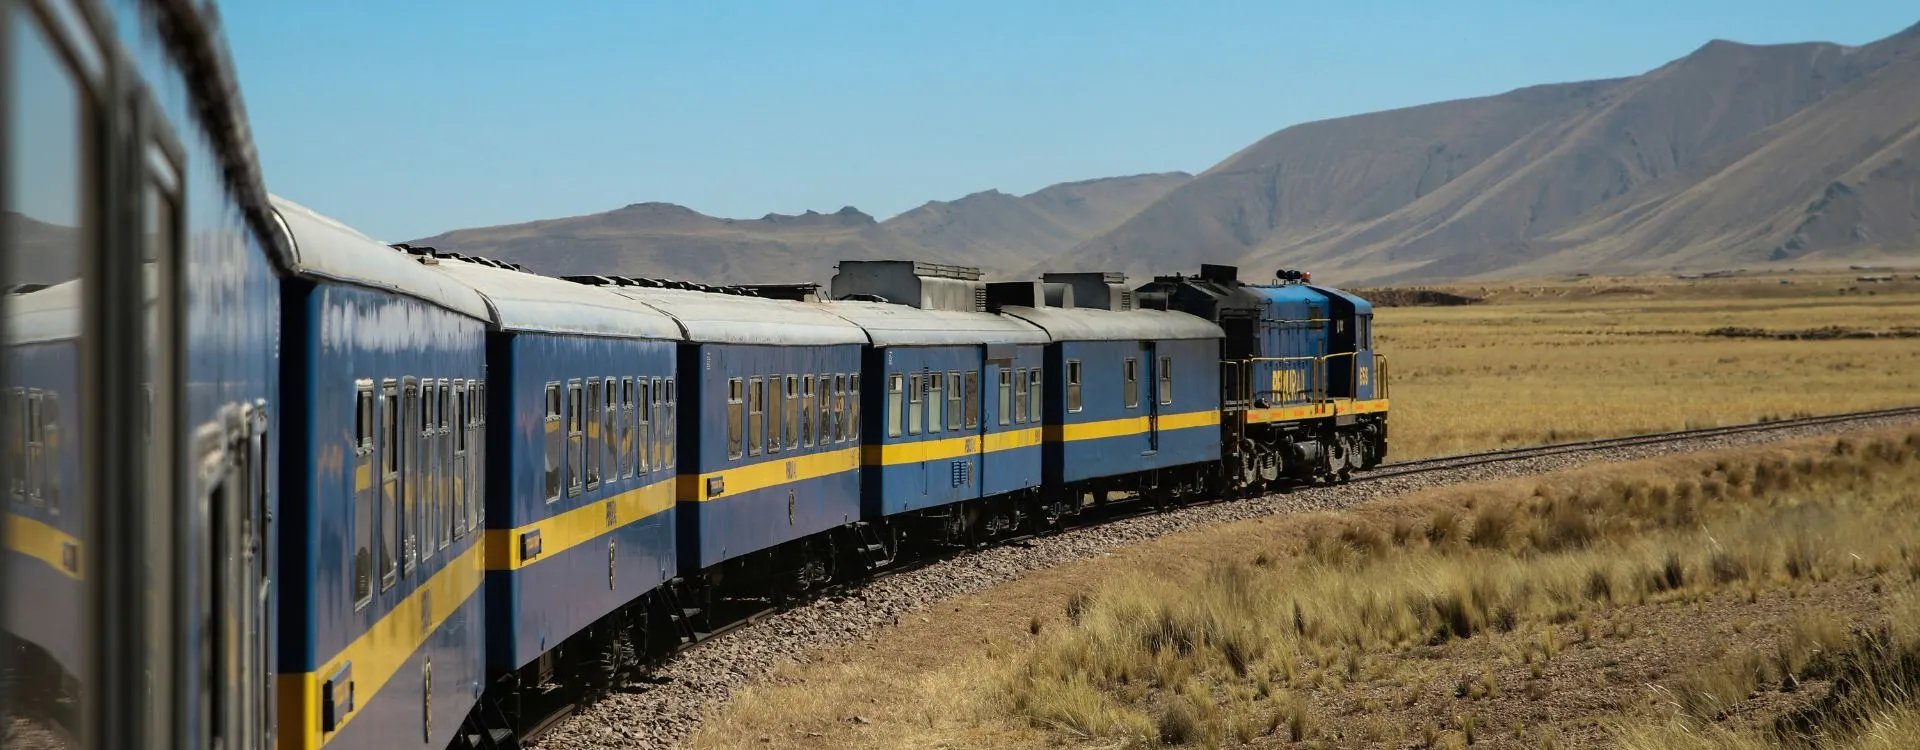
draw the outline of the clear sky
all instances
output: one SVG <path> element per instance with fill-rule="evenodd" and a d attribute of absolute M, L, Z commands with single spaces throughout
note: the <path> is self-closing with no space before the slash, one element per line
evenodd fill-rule
<path fill-rule="evenodd" d="M 1183 1 L 727 2 L 251 2 L 222 3 L 227 31 L 270 188 L 391 242 L 452 229 L 598 212 L 646 200 L 672 202 L 728 218 L 856 206 L 882 219 L 925 202 L 991 188 L 1021 194 L 1061 181 L 1165 170 L 1200 171 L 1274 130 L 1315 119 L 1500 92 L 1525 85 L 1638 74 L 1718 38 L 1754 43 L 1818 40 L 1861 45 L 1920 21 L 1914 0 L 1744 0 L 1187 2 Z"/>

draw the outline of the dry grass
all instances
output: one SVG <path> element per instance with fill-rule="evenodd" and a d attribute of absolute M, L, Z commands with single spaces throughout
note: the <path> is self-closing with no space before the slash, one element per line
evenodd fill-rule
<path fill-rule="evenodd" d="M 909 623 L 875 643 L 790 672 L 784 683 L 754 689 L 708 723 L 695 742 L 702 747 L 835 746 L 1247 746 L 1566 747 L 1638 742 L 1635 748 L 1681 746 L 1702 736 L 1779 742 L 1770 722 L 1788 716 L 1861 747 L 1899 747 L 1915 717 L 1896 689 L 1850 690 L 1846 659 L 1886 618 L 1885 603 L 1920 580 L 1920 456 L 1920 434 L 1597 467 L 1552 477 L 1428 491 L 1346 512 L 1253 521 L 1179 535 L 1024 580 Z M 1836 693 L 1879 697 L 1837 702 L 1846 712 L 1819 709 Z"/>
<path fill-rule="evenodd" d="M 1920 371 L 1920 338 L 1865 340 L 1767 340 L 1706 337 L 1703 332 L 1727 326 L 1783 331 L 1835 326 L 1866 331 L 1886 331 L 1920 322 L 1920 284 L 1905 282 L 1873 289 L 1874 295 L 1837 293 L 1852 277 L 1810 278 L 1782 287 L 1771 277 L 1758 280 L 1721 280 L 1679 283 L 1647 279 L 1590 279 L 1575 283 L 1459 290 L 1489 297 L 1487 303 L 1463 307 L 1381 308 L 1377 313 L 1380 345 L 1392 363 L 1393 456 L 1408 458 L 1489 448 L 1668 430 L 1913 404 L 1914 372 Z"/>

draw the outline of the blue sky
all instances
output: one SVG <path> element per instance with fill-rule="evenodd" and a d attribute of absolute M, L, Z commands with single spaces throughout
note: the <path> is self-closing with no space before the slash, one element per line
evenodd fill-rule
<path fill-rule="evenodd" d="M 1060 2 L 351 2 L 287 3 L 260 1 L 223 3 L 226 29 L 271 189 L 387 240 L 400 241 L 451 229 L 597 212 L 643 201 L 667 201 L 728 218 L 856 206 L 882 219 L 922 203 L 991 188 L 1022 194 L 1059 181 L 1166 170 L 1198 172 L 1272 131 L 1304 121 L 1510 90 L 1524 85 L 1637 74 L 1719 38 L 1755 43 L 1819 40 L 1860 45 L 1920 22 L 1913 0 L 1690 0 L 1581 2 Z"/>

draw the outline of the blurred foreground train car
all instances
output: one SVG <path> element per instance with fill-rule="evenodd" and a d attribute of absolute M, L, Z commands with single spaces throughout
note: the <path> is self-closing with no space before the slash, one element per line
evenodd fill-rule
<path fill-rule="evenodd" d="M 0 423 L 5 424 L 5 554 L 0 559 L 0 701 L 10 742 L 49 747 L 174 748 L 261 747 L 272 741 L 275 617 L 278 404 L 276 271 L 285 263 L 216 21 L 196 3 L 14 0 L 0 3 L 0 52 L 4 229 L 0 231 L 0 348 Z"/>

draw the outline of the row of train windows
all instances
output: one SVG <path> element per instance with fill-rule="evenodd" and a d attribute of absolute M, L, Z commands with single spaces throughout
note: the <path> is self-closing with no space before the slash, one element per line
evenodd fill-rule
<path fill-rule="evenodd" d="M 563 491 L 569 498 L 600 487 L 649 476 L 654 470 L 672 470 L 675 458 L 675 383 L 672 377 L 611 377 L 572 379 L 563 385 L 558 381 L 545 384 L 545 501 L 557 502 Z"/>
<path fill-rule="evenodd" d="M 1139 363 L 1137 358 L 1129 357 L 1123 360 L 1123 387 L 1122 392 L 1124 407 L 1128 409 L 1138 408 L 1140 401 L 1139 385 L 1140 381 Z M 1081 387 L 1083 364 L 1078 360 L 1066 360 L 1067 376 L 1066 396 L 1068 413 L 1081 412 L 1084 407 Z M 1170 357 L 1160 357 L 1156 375 L 1158 404 L 1167 405 L 1173 403 L 1173 372 Z"/>
<path fill-rule="evenodd" d="M 765 377 L 731 378 L 727 384 L 727 434 L 729 459 L 795 450 L 805 447 L 824 446 L 859 440 L 859 374 L 838 373 L 814 375 L 774 375 Z"/>
<path fill-rule="evenodd" d="M 7 407 L 10 430 L 7 441 L 10 492 L 14 500 L 46 508 L 53 513 L 59 513 L 61 505 L 57 455 L 59 429 L 59 400 L 57 394 L 36 389 L 15 388 L 10 392 Z"/>
<path fill-rule="evenodd" d="M 973 429 L 979 427 L 979 372 L 890 373 L 888 377 L 887 410 L 888 437 L 900 437 L 903 433 L 903 422 L 906 435 L 919 435 L 923 430 L 928 434 L 936 434 L 944 430 Z M 1009 417 L 1005 393 L 1011 389 L 1014 381 L 1014 371 L 1004 370 L 1000 374 L 1000 386 L 1003 392 L 1000 416 L 1002 424 L 1007 424 Z M 1027 391 L 1024 370 L 1020 379 L 1023 393 Z"/>
<path fill-rule="evenodd" d="M 483 426 L 485 422 L 485 383 L 477 380 L 405 377 L 383 379 L 377 389 L 373 379 L 356 380 L 353 494 L 355 561 L 354 598 L 356 610 L 371 601 L 376 570 L 383 592 L 454 541 L 483 528 Z"/>

